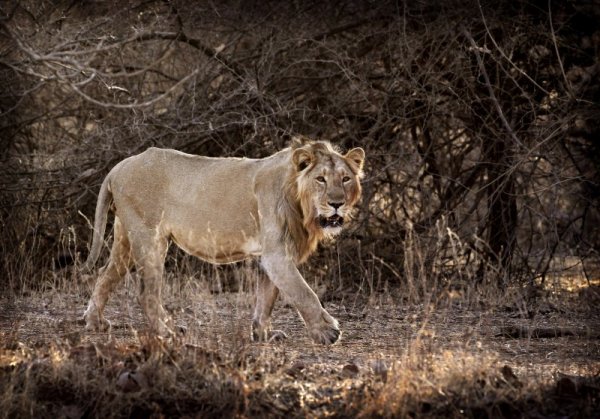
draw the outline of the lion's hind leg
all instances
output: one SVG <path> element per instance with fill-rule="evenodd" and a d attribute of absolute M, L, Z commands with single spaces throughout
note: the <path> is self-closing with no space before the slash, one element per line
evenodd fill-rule
<path fill-rule="evenodd" d="M 111 324 L 104 318 L 103 313 L 108 298 L 120 281 L 124 278 L 132 264 L 130 244 L 127 234 L 118 217 L 115 217 L 114 230 L 114 239 L 109 259 L 107 265 L 100 270 L 100 274 L 96 284 L 84 315 L 87 330 L 107 330 Z"/>
<path fill-rule="evenodd" d="M 140 283 L 141 287 L 139 301 L 149 325 L 150 332 L 163 336 L 171 336 L 174 332 L 172 322 L 162 305 L 162 279 L 166 255 L 168 248 L 168 242 L 167 238 L 160 236 L 156 230 L 146 230 L 142 229 L 134 232 L 130 232 L 130 236 L 133 256 L 140 279 Z"/>

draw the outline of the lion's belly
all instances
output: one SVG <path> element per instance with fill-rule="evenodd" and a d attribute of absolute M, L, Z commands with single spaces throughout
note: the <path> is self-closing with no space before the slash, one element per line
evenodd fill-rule
<path fill-rule="evenodd" d="M 171 232 L 171 238 L 180 248 L 190 254 L 212 263 L 231 263 L 241 261 L 261 254 L 262 248 L 258 239 L 242 232 L 218 232 L 208 229 L 201 231 L 177 229 Z"/>
<path fill-rule="evenodd" d="M 167 232 L 178 246 L 187 252 L 204 260 L 215 263 L 229 263 L 243 260 L 260 254 L 261 248 L 259 240 L 259 217 L 256 203 L 252 194 L 245 195 L 240 193 L 231 194 L 225 193 L 228 189 L 217 182 L 205 183 L 200 182 L 190 187 L 188 184 L 188 191 L 180 190 L 172 185 L 171 194 L 171 200 L 178 203 L 164 212 L 163 218 Z M 243 190 L 251 190 L 251 186 L 246 186 Z"/>

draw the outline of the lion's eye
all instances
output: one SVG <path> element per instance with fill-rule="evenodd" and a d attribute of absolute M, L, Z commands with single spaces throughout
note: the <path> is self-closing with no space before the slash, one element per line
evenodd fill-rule
<path fill-rule="evenodd" d="M 321 183 L 325 183 L 325 178 L 323 176 L 319 176 L 315 178 L 317 179 L 316 180 Z"/>
<path fill-rule="evenodd" d="M 344 176 L 342 180 L 343 180 L 344 183 L 346 183 L 350 181 L 352 179 L 348 176 Z"/>

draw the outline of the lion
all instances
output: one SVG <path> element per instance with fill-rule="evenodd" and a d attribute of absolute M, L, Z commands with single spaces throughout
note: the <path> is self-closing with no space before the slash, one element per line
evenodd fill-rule
<path fill-rule="evenodd" d="M 272 311 L 279 292 L 283 293 L 299 312 L 312 339 L 320 344 L 334 344 L 341 336 L 337 320 L 324 309 L 318 298 L 297 269 L 314 251 L 321 240 L 338 235 L 361 195 L 361 181 L 365 153 L 362 148 L 354 148 L 343 155 L 327 141 L 295 138 L 290 146 L 266 158 L 217 158 L 192 155 L 170 149 L 150 148 L 117 164 L 103 181 L 98 197 L 92 243 L 84 268 L 91 272 L 101 252 L 109 208 L 114 211 L 114 238 L 108 262 L 101 270 L 84 315 L 87 330 L 105 330 L 110 326 L 103 316 L 105 305 L 111 293 L 131 268 L 135 267 L 141 279 L 140 301 L 150 332 L 161 335 L 173 334 L 172 321 L 162 306 L 161 287 L 165 258 L 169 244 L 173 242 L 187 253 L 216 264 L 231 263 L 258 256 L 265 274 L 257 281 L 251 338 L 256 341 L 267 341 L 285 333 L 271 330 L 270 321 Z"/>

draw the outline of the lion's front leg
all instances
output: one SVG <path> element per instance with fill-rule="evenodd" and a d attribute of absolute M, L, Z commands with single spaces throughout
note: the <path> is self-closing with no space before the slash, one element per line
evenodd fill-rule
<path fill-rule="evenodd" d="M 296 267 L 291 258 L 284 254 L 280 253 L 275 253 L 271 254 L 264 254 L 262 258 L 262 264 L 274 285 L 285 294 L 294 305 L 302 317 L 306 325 L 312 339 L 316 342 L 322 344 L 332 344 L 338 341 L 341 335 L 337 320 L 330 315 L 322 306 L 317 296 L 308 285 Z"/>

